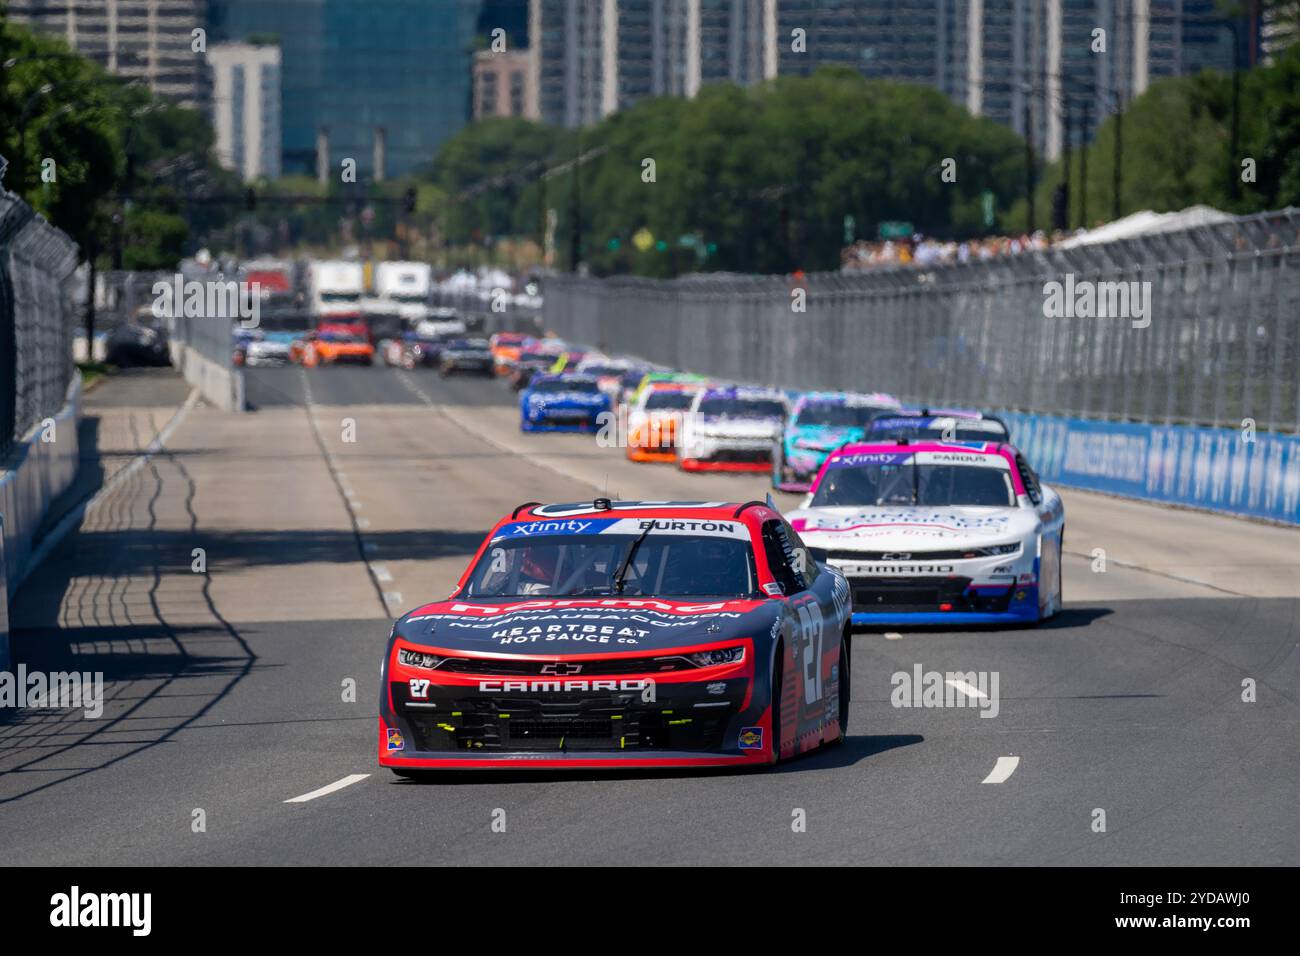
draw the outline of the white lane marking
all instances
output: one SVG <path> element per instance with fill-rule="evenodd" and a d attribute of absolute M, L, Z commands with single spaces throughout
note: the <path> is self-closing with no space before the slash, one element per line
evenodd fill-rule
<path fill-rule="evenodd" d="M 993 769 L 981 783 L 994 784 L 1002 783 L 1010 777 L 1018 766 L 1021 758 L 1014 756 L 999 757 Z"/>
<path fill-rule="evenodd" d="M 973 699 L 987 699 L 987 694 L 967 682 L 960 680 L 949 679 L 945 681 L 945 684 Z"/>
<path fill-rule="evenodd" d="M 886 640 L 898 640 L 902 638 L 902 634 L 898 632 L 885 632 L 884 636 Z"/>
<path fill-rule="evenodd" d="M 390 582 L 394 579 L 391 573 L 384 564 L 372 564 L 371 569 L 376 579 L 381 582 Z"/>
<path fill-rule="evenodd" d="M 354 519 L 358 529 L 366 529 L 370 527 L 371 523 L 369 519 L 358 517 Z"/>
<path fill-rule="evenodd" d="M 391 607 L 395 607 L 400 608 L 403 602 L 403 597 L 401 592 L 389 591 L 385 591 L 383 595 L 385 603 Z"/>
<path fill-rule="evenodd" d="M 283 803 L 304 803 L 327 795 L 359 782 L 369 777 L 368 773 L 349 775 L 331 784 L 293 798 L 287 799 Z"/>
<path fill-rule="evenodd" d="M 577 482 L 604 494 L 604 487 L 569 472 L 547 459 L 513 447 L 475 428 L 471 422 L 452 410 L 451 406 L 437 403 L 422 388 L 399 373 L 399 379 L 406 388 L 428 406 L 440 414 L 467 434 L 507 454 L 523 459 L 540 468 L 547 470 L 568 480 Z"/>

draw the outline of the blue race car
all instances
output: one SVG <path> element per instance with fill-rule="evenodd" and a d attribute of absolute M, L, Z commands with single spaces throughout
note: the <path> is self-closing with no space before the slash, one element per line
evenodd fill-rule
<path fill-rule="evenodd" d="M 869 422 L 884 411 L 894 411 L 900 408 L 897 398 L 881 393 L 868 394 L 829 392 L 808 392 L 798 397 L 786 422 L 781 439 L 772 452 L 772 486 L 783 491 L 807 491 L 830 452 L 849 442 L 863 440 Z"/>
<path fill-rule="evenodd" d="M 607 419 L 600 416 L 612 412 L 609 395 L 601 390 L 597 378 L 569 373 L 554 375 L 535 375 L 520 395 L 520 426 L 522 431 L 573 431 L 596 432 Z"/>
<path fill-rule="evenodd" d="M 938 409 L 909 407 L 891 412 L 879 413 L 868 423 L 867 441 L 890 441 L 894 440 L 960 442 L 1011 442 L 1009 430 L 1004 421 L 996 416 L 966 409 Z"/>

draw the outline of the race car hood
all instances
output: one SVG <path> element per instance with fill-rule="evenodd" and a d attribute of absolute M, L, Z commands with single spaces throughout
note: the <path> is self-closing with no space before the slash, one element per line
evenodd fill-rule
<path fill-rule="evenodd" d="M 1020 539 L 1036 530 L 1038 518 L 1031 508 L 953 507 L 936 508 L 898 506 L 805 508 L 787 514 L 792 526 L 809 546 L 853 550 L 923 550 L 961 542 L 993 544 Z"/>
<path fill-rule="evenodd" d="M 527 396 L 527 400 L 530 405 L 544 408 L 554 406 L 582 406 L 603 405 L 607 399 L 603 392 L 591 393 L 575 391 L 567 392 L 537 393 L 531 393 Z"/>
<path fill-rule="evenodd" d="M 705 417 L 697 416 L 691 422 L 691 429 L 694 434 L 702 437 L 753 438 L 774 437 L 781 432 L 781 422 L 776 419 L 744 419 L 720 417 Z"/>
<path fill-rule="evenodd" d="M 596 598 L 570 599 L 517 599 L 499 602 L 451 599 L 417 608 L 397 621 L 394 635 L 408 642 L 448 650 L 490 654 L 547 655 L 602 654 L 658 650 L 770 635 L 779 618 L 780 602 L 749 599 L 683 601 L 651 598 Z"/>

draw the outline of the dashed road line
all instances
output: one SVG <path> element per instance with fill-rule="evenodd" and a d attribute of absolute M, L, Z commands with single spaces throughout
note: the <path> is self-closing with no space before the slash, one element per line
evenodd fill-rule
<path fill-rule="evenodd" d="M 1005 782 L 1016 770 L 1021 759 L 1016 756 L 1005 756 L 998 758 L 994 767 L 982 782 L 986 784 L 997 784 Z"/>
<path fill-rule="evenodd" d="M 987 699 L 987 694 L 967 682 L 963 680 L 949 679 L 945 681 L 946 685 L 963 694 L 974 699 Z"/>
<path fill-rule="evenodd" d="M 325 786 L 301 795 L 282 801 L 286 803 L 304 803 L 330 794 L 368 778 L 371 774 L 364 773 L 360 774 L 352 774 Z"/>

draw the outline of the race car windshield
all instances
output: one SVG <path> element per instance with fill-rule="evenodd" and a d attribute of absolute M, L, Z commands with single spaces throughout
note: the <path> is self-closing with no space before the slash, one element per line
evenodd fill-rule
<path fill-rule="evenodd" d="M 485 340 L 477 339 L 458 339 L 450 342 L 446 347 L 450 350 L 462 350 L 471 351 L 486 350 L 489 348 L 488 344 Z"/>
<path fill-rule="evenodd" d="M 712 417 L 742 419 L 764 419 L 783 418 L 785 413 L 784 405 L 779 400 L 713 397 L 702 400 L 698 409 L 698 414 L 704 417 Z"/>
<path fill-rule="evenodd" d="M 607 366 L 589 366 L 580 370 L 582 374 L 601 377 L 621 376 L 623 369 Z"/>
<path fill-rule="evenodd" d="M 324 342 L 345 343 L 360 343 L 364 342 L 364 338 L 358 334 L 338 332 L 323 332 L 319 334 L 319 339 Z"/>
<path fill-rule="evenodd" d="M 914 505 L 925 506 L 974 506 L 1009 507 L 1015 505 L 1015 496 L 1009 473 L 1001 469 L 956 465 L 870 464 L 860 466 L 828 469 L 812 499 L 811 507 Z"/>
<path fill-rule="evenodd" d="M 694 397 L 690 392 L 658 391 L 648 395 L 644 407 L 646 411 L 683 411 L 689 409 Z"/>
<path fill-rule="evenodd" d="M 321 301 L 326 302 L 358 302 L 360 298 L 360 293 L 342 292 L 322 292 L 320 296 Z"/>
<path fill-rule="evenodd" d="M 551 380 L 534 383 L 530 389 L 535 393 L 598 393 L 599 389 L 597 383 L 591 381 L 559 380 Z"/>
<path fill-rule="evenodd" d="M 614 578 L 638 536 L 633 534 L 572 535 L 564 534 L 493 541 L 475 566 L 461 595 L 465 598 L 603 595 L 615 594 Z M 651 534 L 641 542 L 623 578 L 622 595 L 682 598 L 759 596 L 753 553 L 747 541 L 713 535 Z"/>
<path fill-rule="evenodd" d="M 802 426 L 863 427 L 868 423 L 873 415 L 878 414 L 878 409 L 862 406 L 828 403 L 818 403 L 804 406 L 799 412 L 795 424 Z"/>

